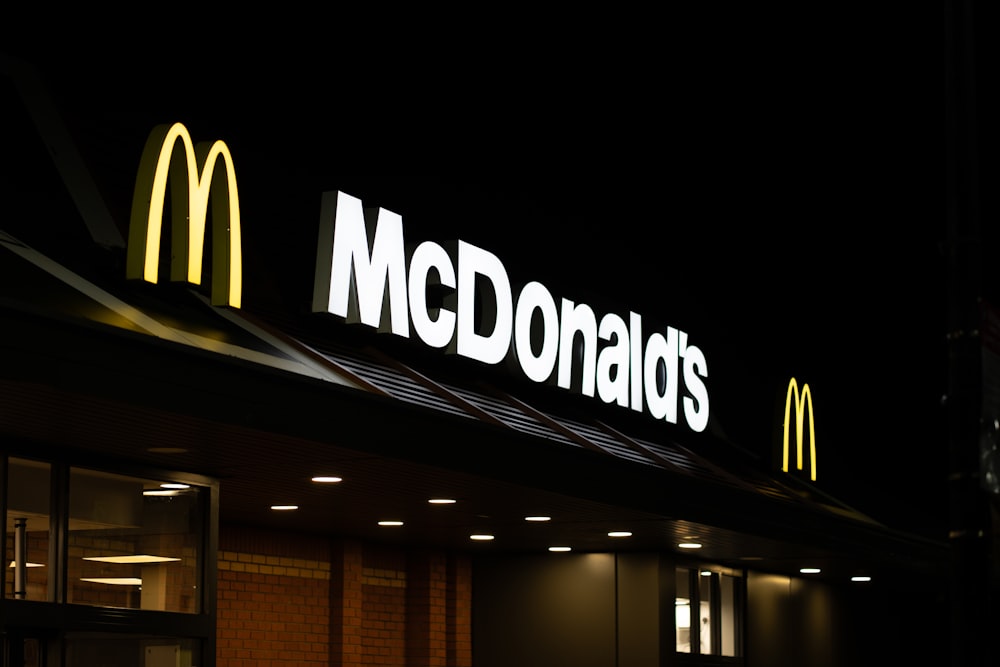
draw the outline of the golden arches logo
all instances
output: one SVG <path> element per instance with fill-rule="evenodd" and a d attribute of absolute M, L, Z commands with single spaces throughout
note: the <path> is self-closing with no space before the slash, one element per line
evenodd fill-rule
<path fill-rule="evenodd" d="M 241 235 L 238 192 L 233 161 L 228 148 L 222 140 L 194 145 L 186 127 L 180 123 L 155 127 L 146 142 L 140 162 L 133 198 L 127 254 L 126 273 L 128 278 L 157 283 L 163 212 L 168 175 L 171 183 L 172 239 L 171 280 L 201 284 L 202 266 L 209 195 L 212 200 L 212 304 L 239 308 L 241 304 L 242 276 Z M 224 179 L 216 168 L 220 160 L 224 170 Z M 179 141 L 183 150 L 175 150 Z"/>
<path fill-rule="evenodd" d="M 801 394 L 796 380 L 793 376 L 789 383 L 786 393 L 783 428 L 783 441 L 782 470 L 788 473 L 789 465 L 789 436 L 791 409 L 793 399 L 795 408 L 796 450 L 796 465 L 798 470 L 803 470 L 803 459 L 804 419 L 807 409 L 809 418 L 808 423 L 810 449 L 809 453 L 810 463 L 810 477 L 814 482 L 817 478 L 816 449 L 814 415 L 811 393 L 808 384 L 803 384 Z"/>

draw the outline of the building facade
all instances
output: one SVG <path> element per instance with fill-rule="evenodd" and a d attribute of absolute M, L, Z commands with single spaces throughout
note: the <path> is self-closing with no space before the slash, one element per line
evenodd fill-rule
<path fill-rule="evenodd" d="M 284 165 L 266 137 L 217 115 L 203 106 L 175 102 L 154 111 L 118 109 L 118 117 L 77 112 L 78 97 L 55 87 L 29 62 L 6 58 L 3 104 L 10 131 L 0 243 L 3 370 L 0 379 L 0 440 L 5 578 L 0 613 L 5 665 L 66 666 L 435 665 L 445 667 L 570 664 L 580 666 L 908 664 L 917 656 L 947 659 L 948 550 L 942 543 L 880 523 L 822 490 L 809 383 L 793 378 L 773 389 L 775 459 L 762 461 L 725 437 L 718 420 L 712 351 L 691 331 L 629 306 L 573 295 L 572 278 L 536 280 L 515 258 L 489 248 L 480 229 L 457 241 L 428 237 L 434 206 L 376 169 L 340 186 L 316 188 L 309 202 L 271 208 L 293 197 L 283 177 L 306 189 L 316 184 Z M 189 113 L 195 122 L 159 116 Z"/>

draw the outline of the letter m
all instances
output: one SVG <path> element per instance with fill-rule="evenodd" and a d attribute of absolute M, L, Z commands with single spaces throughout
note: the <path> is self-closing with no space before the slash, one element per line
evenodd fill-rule
<path fill-rule="evenodd" d="M 796 463 L 798 471 L 803 469 L 804 416 L 807 409 L 809 414 L 810 470 L 810 477 L 814 482 L 817 476 L 816 469 L 816 448 L 813 407 L 810 390 L 808 384 L 803 384 L 801 395 L 795 378 L 791 378 L 786 394 L 783 429 L 783 441 L 782 470 L 787 472 L 789 463 L 789 437 L 791 409 L 793 401 L 795 406 L 796 454 Z"/>
<path fill-rule="evenodd" d="M 312 311 L 332 313 L 354 323 L 360 322 L 384 332 L 390 330 L 385 323 L 387 319 L 391 321 L 391 332 L 402 337 L 409 337 L 407 286 L 402 220 L 398 214 L 379 208 L 373 230 L 366 222 L 361 200 L 341 192 L 325 192 L 322 199 Z"/>
<path fill-rule="evenodd" d="M 157 283 L 163 213 L 168 176 L 171 184 L 171 207 L 172 215 L 171 280 L 201 284 L 205 232 L 209 195 L 212 200 L 212 235 L 213 253 L 211 299 L 213 304 L 240 308 L 242 283 L 241 231 L 237 185 L 232 157 L 224 141 L 193 144 L 187 129 L 180 123 L 155 127 L 147 141 L 140 161 L 133 199 L 127 252 L 126 273 L 128 278 Z M 215 169 L 221 159 L 223 170 Z M 179 142 L 183 150 L 174 150 Z"/>

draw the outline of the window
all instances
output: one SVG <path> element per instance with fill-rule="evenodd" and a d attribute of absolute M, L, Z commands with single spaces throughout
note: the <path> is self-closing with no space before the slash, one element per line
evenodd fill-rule
<path fill-rule="evenodd" d="M 56 460 L 40 461 L 0 453 L 0 512 L 4 513 L 5 530 L 2 536 L 4 592 L 0 599 L 0 664 L 87 666 L 98 664 L 193 667 L 215 652 L 215 619 L 213 606 L 203 601 L 215 599 L 215 556 L 218 486 L 214 480 L 200 476 L 147 469 L 104 471 Z"/>
<path fill-rule="evenodd" d="M 199 611 L 199 567 L 203 515 L 200 488 L 187 485 L 75 468 L 70 470 L 69 513 L 67 602 L 99 606 L 195 613 Z"/>
<path fill-rule="evenodd" d="M 702 566 L 697 568 L 679 567 L 676 571 L 675 625 L 675 649 L 679 653 L 736 657 L 741 655 L 741 637 L 743 586 L 743 578 L 741 574 L 725 568 L 710 566 Z"/>
<path fill-rule="evenodd" d="M 8 464 L 7 509 L 6 521 L 4 597 L 25 600 L 46 601 L 49 593 L 48 582 L 50 569 L 50 466 L 46 463 L 24 459 L 10 458 Z"/>
<path fill-rule="evenodd" d="M 93 606 L 164 611 L 196 614 L 201 612 L 203 553 L 207 529 L 208 487 L 152 477 L 138 477 L 11 457 L 7 463 L 6 490 L 4 593 L 5 599 L 69 603 Z M 55 538 L 56 525 L 65 531 L 65 542 Z M 66 575 L 65 591 L 58 589 L 61 573 Z M 66 544 L 58 553 L 55 544 Z"/>

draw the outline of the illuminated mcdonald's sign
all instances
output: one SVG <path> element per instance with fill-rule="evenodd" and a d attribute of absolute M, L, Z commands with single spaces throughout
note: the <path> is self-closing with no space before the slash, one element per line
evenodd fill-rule
<path fill-rule="evenodd" d="M 814 416 L 811 394 L 808 384 L 803 384 L 801 394 L 796 380 L 793 376 L 790 380 L 786 393 L 783 428 L 783 438 L 782 471 L 789 472 L 789 436 L 791 409 L 793 399 L 795 408 L 796 450 L 796 466 L 798 470 L 803 470 L 803 459 L 804 419 L 807 409 L 809 418 L 808 423 L 810 449 L 809 453 L 810 463 L 810 480 L 817 480 L 816 450 Z"/>
<path fill-rule="evenodd" d="M 212 275 L 211 300 L 213 304 L 240 308 L 242 285 L 242 252 L 238 192 L 233 161 L 228 147 L 220 140 L 193 144 L 188 131 L 182 123 L 155 127 L 146 142 L 140 162 L 134 192 L 127 251 L 126 274 L 129 279 L 140 279 L 153 283 L 157 282 L 163 212 L 168 175 L 171 184 L 172 238 L 171 280 L 201 285 L 204 242 L 209 195 L 212 200 Z M 221 159 L 224 177 L 216 167 Z M 175 150 L 179 141 L 183 150 Z"/>

